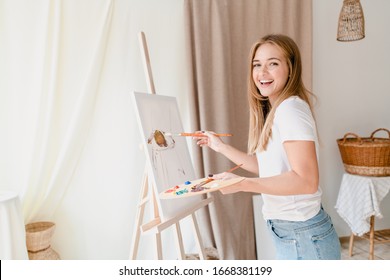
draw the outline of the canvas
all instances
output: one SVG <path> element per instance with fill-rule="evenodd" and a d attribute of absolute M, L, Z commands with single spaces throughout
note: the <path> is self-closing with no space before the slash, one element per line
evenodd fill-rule
<path fill-rule="evenodd" d="M 147 158 L 147 162 L 150 171 L 149 180 L 152 184 L 155 192 L 160 211 L 160 215 L 164 219 L 172 218 L 179 213 L 197 204 L 203 199 L 202 196 L 196 196 L 180 199 L 171 200 L 169 199 L 160 199 L 159 195 L 169 188 L 182 184 L 187 181 L 195 180 L 195 174 L 190 155 L 186 138 L 173 135 L 183 132 L 183 127 L 176 99 L 175 97 L 144 93 L 134 92 L 134 102 L 141 135 L 144 141 L 142 142 Z"/>

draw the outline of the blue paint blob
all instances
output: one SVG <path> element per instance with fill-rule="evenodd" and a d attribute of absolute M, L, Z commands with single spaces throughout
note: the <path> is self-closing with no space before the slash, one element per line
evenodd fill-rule
<path fill-rule="evenodd" d="M 178 191 L 177 190 L 176 195 L 181 195 L 189 192 L 188 191 L 187 189 L 183 189 L 183 190 Z"/>

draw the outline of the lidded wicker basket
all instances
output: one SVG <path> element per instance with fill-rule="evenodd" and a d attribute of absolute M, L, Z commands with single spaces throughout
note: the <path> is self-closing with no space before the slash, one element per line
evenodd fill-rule
<path fill-rule="evenodd" d="M 376 177 L 390 176 L 390 131 L 384 128 L 379 128 L 372 132 L 371 136 L 364 138 L 352 133 L 346 133 L 344 137 L 345 138 L 337 139 L 339 149 L 346 173 L 364 176 L 378 176 Z M 373 136 L 379 131 L 386 131 L 388 134 L 388 138 L 379 138 Z M 347 136 L 354 136 L 352 138 Z"/>

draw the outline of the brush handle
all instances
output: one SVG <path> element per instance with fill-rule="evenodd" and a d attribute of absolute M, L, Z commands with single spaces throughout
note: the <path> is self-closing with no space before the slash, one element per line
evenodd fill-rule
<path fill-rule="evenodd" d="M 210 178 L 207 179 L 199 184 L 198 186 L 202 186 L 212 181 L 214 181 L 214 179 Z"/>
<path fill-rule="evenodd" d="M 207 137 L 206 135 L 199 133 L 180 133 L 177 135 L 181 136 L 185 136 L 200 137 Z M 232 136 L 232 134 L 224 133 L 217 134 L 219 133 L 215 134 L 212 134 L 219 137 L 223 137 L 223 136 L 227 137 Z"/>
<path fill-rule="evenodd" d="M 231 172 L 241 167 L 243 164 L 240 164 L 232 168 L 225 172 Z"/>

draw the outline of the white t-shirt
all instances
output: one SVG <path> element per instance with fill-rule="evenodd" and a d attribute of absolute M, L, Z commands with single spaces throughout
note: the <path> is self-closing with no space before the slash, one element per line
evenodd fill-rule
<path fill-rule="evenodd" d="M 318 160 L 318 140 L 315 122 L 309 107 L 307 103 L 298 97 L 294 96 L 283 101 L 276 110 L 272 128 L 272 136 L 269 140 L 266 151 L 256 152 L 259 168 L 259 177 L 268 177 L 277 175 L 291 170 L 290 165 L 282 142 L 290 140 L 297 140 L 314 141 L 315 143 L 317 158 Z M 322 190 L 318 186 L 318 190 L 315 194 L 295 195 L 286 195 L 286 196 L 262 194 L 264 204 L 262 208 L 264 219 L 277 219 L 293 221 L 304 221 L 313 217 L 320 211 Z"/>

